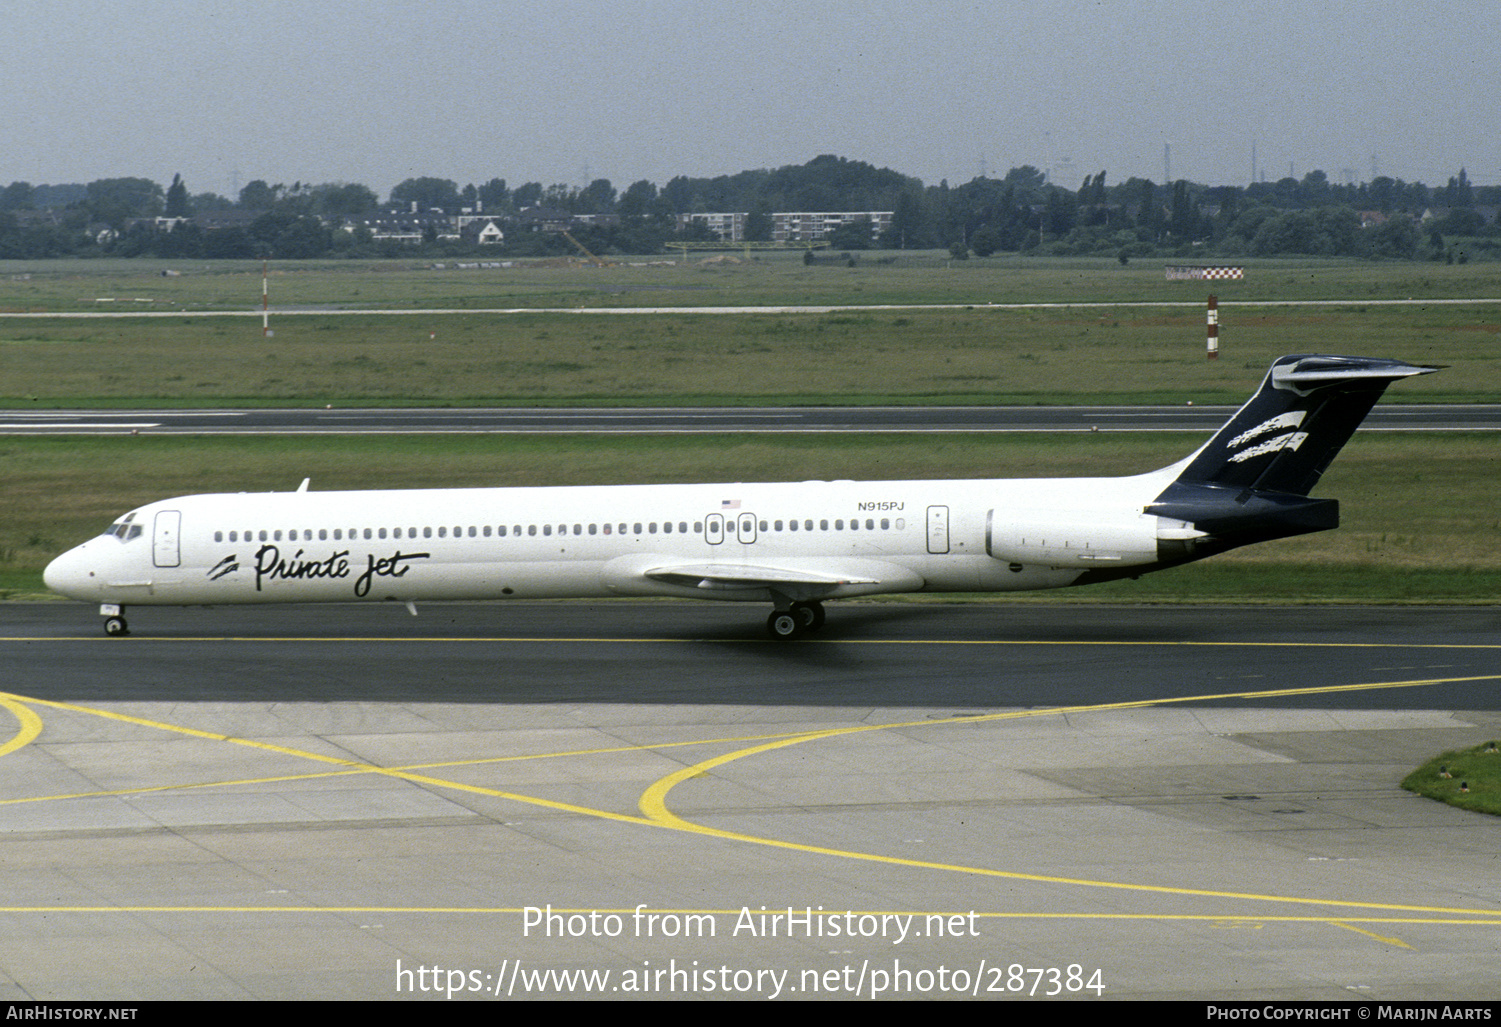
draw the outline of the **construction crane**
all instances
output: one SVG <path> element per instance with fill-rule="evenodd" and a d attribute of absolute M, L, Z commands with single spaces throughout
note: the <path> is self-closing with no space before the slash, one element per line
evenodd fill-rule
<path fill-rule="evenodd" d="M 602 267 L 613 266 L 613 262 L 606 261 L 596 256 L 590 251 L 567 230 L 563 229 L 560 233 L 582 252 L 589 262 L 598 267 Z"/>

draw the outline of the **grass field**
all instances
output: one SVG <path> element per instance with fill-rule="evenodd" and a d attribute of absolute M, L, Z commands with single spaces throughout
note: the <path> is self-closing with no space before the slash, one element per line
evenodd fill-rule
<path fill-rule="evenodd" d="M 1249 394 L 1275 356 L 1296 352 L 1345 352 L 1448 365 L 1446 373 L 1399 385 L 1392 395 L 1401 402 L 1478 402 L 1501 397 L 1501 308 L 1494 306 L 1411 306 L 1229 309 L 1221 313 L 1220 360 L 1206 361 L 1204 312 L 1192 309 L 854 311 L 825 314 L 656 314 L 621 316 L 532 313 L 410 317 L 345 315 L 277 318 L 274 337 L 264 339 L 255 319 L 200 318 L 55 320 L 0 319 L 0 404 L 12 407 L 300 405 L 527 405 L 695 403 L 1000 403 L 1239 403 Z"/>
<path fill-rule="evenodd" d="M 930 253 L 867 255 L 859 267 L 804 267 L 793 254 L 771 254 L 738 264 L 593 267 L 541 261 L 512 268 L 434 269 L 422 263 L 282 263 L 271 273 L 274 306 L 320 310 L 319 315 L 272 314 L 273 336 L 264 338 L 257 318 L 208 316 L 207 311 L 257 311 L 262 269 L 252 262 L 175 265 L 176 277 L 161 277 L 163 261 L 64 261 L 0 264 L 0 312 L 87 310 L 93 313 L 183 312 L 181 317 L 84 319 L 0 317 L 0 403 L 14 407 L 327 404 L 908 403 L 1047 403 L 1240 402 L 1273 357 L 1290 352 L 1354 352 L 1450 365 L 1450 372 L 1404 387 L 1403 402 L 1484 401 L 1501 395 L 1501 266 L 1294 261 L 1250 263 L 1244 282 L 1168 282 L 1160 262 L 1122 267 L 1111 261 L 994 258 L 957 262 Z M 856 304 L 959 303 L 963 309 L 714 315 L 685 313 L 577 317 L 541 312 L 382 316 L 328 313 L 351 308 L 396 310 L 558 307 L 575 311 L 626 306 Z M 1182 307 L 993 310 L 985 304 L 1064 301 L 1182 303 Z M 1203 304 L 1211 288 L 1221 296 L 1221 361 L 1206 361 Z M 1349 299 L 1336 307 L 1235 307 L 1245 300 Z M 1393 306 L 1368 300 L 1493 297 L 1493 304 Z"/>
<path fill-rule="evenodd" d="M 491 269 L 432 268 L 424 262 L 281 263 L 271 272 L 273 304 L 331 309 L 500 308 L 806 304 L 959 303 L 963 309 L 788 313 L 607 315 L 459 313 L 439 316 L 273 315 L 274 337 L 263 339 L 257 318 L 206 317 L 205 311 L 259 309 L 261 265 L 134 261 L 66 261 L 0 265 L 0 312 L 178 310 L 173 317 L 92 319 L 0 318 L 0 404 L 16 407 L 444 404 L 867 403 L 1240 403 L 1276 356 L 1291 352 L 1346 352 L 1449 365 L 1444 373 L 1398 384 L 1391 396 L 1403 402 L 1475 402 L 1501 399 L 1501 303 L 1384 305 L 1371 300 L 1501 297 L 1501 266 L 1297 261 L 1247 263 L 1247 281 L 1220 283 L 1222 360 L 1204 360 L 1204 283 L 1165 282 L 1161 263 L 1001 258 L 953 262 L 938 254 L 862 254 L 858 267 L 805 267 L 793 253 L 728 262 L 597 268 L 554 261 Z M 1076 435 L 1052 439 L 1033 436 L 693 438 L 432 437 L 283 439 L 171 438 L 0 439 L 0 593 L 34 594 L 44 562 L 141 502 L 189 492 L 291 489 L 306 475 L 320 488 L 718 480 L 1089 475 L 1131 473 L 1169 463 L 1203 440 L 1186 436 Z M 1497 443 L 1482 435 L 1357 436 L 1318 489 L 1345 502 L 1342 530 L 1248 548 L 1203 564 L 1050 598 L 1494 602 L 1501 582 Z M 1001 310 L 985 304 L 1064 301 L 1188 303 L 1186 307 Z M 1235 307 L 1235 300 L 1350 300 L 1335 306 Z"/>
<path fill-rule="evenodd" d="M 276 306 L 439 307 L 583 307 L 813 304 L 1103 302 L 1201 301 L 1209 283 L 1165 280 L 1163 265 L 1205 263 L 1194 258 L 1141 260 L 1122 266 L 1111 258 L 1036 258 L 1006 255 L 952 262 L 944 252 L 859 252 L 855 268 L 834 263 L 805 267 L 798 252 L 706 256 L 622 258 L 617 266 L 601 268 L 570 261 L 522 261 L 509 268 L 461 268 L 450 259 L 440 271 L 431 261 L 276 262 L 270 273 L 271 303 Z M 0 311 L 40 311 L 261 309 L 262 266 L 259 262 L 142 260 L 0 261 Z M 1501 265 L 1285 259 L 1235 261 L 1246 268 L 1245 280 L 1213 283 L 1222 300 L 1295 300 L 1501 297 Z"/>

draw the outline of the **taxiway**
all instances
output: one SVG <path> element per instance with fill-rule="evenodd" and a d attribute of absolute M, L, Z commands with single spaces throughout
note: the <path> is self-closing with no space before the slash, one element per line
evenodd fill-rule
<path fill-rule="evenodd" d="M 1403 793 L 1396 782 L 1431 754 L 1501 734 L 1501 620 L 1492 609 L 1117 607 L 1041 604 L 840 604 L 821 635 L 792 646 L 765 641 L 743 607 L 662 602 L 430 606 L 416 620 L 392 605 L 142 611 L 131 639 L 103 638 L 91 609 L 62 603 L 0 606 L 0 838 L 9 884 L 0 914 L 0 994 L 6 999 L 587 997 L 1013 997 L 1056 989 L 1061 997 L 1368 1000 L 1492 998 L 1501 891 L 1492 870 L 1501 824 Z"/>

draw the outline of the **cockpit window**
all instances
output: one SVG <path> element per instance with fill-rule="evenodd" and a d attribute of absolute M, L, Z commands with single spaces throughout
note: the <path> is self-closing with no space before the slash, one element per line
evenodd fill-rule
<path fill-rule="evenodd" d="M 143 530 L 142 525 L 133 523 L 137 512 L 132 512 L 127 514 L 115 522 L 106 530 L 105 535 L 113 536 L 122 542 L 128 542 L 140 536 Z"/>

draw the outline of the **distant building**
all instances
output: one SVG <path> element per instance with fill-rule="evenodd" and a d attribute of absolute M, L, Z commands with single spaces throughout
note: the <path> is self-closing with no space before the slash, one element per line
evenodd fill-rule
<path fill-rule="evenodd" d="M 744 242 L 745 225 L 748 214 L 741 212 L 735 213 L 703 213 L 683 214 L 677 215 L 678 229 L 680 233 L 687 230 L 696 224 L 702 225 L 722 241 L 731 242 Z"/>
<path fill-rule="evenodd" d="M 481 245 L 496 245 L 504 242 L 504 232 L 500 226 L 498 217 L 492 216 L 480 218 L 461 218 L 460 236 L 464 241 Z"/>
<path fill-rule="evenodd" d="M 837 229 L 848 224 L 870 221 L 872 243 L 891 227 L 893 211 L 867 211 L 863 212 L 781 212 L 772 214 L 772 241 L 791 243 L 820 241 Z M 713 212 L 678 215 L 679 232 L 699 223 L 726 242 L 744 242 L 748 212 Z"/>
<path fill-rule="evenodd" d="M 892 211 L 868 211 L 864 212 L 789 212 L 772 214 L 773 227 L 772 238 L 778 242 L 808 242 L 819 241 L 843 225 L 869 220 L 871 228 L 871 239 L 874 243 L 882 233 L 890 229 L 893 215 Z"/>
<path fill-rule="evenodd" d="M 566 211 L 540 206 L 524 208 L 511 219 L 511 223 L 520 230 L 536 232 L 559 233 L 568 229 L 575 223 L 574 215 Z"/>
<path fill-rule="evenodd" d="M 346 231 L 352 232 L 362 228 L 368 231 L 373 240 L 419 244 L 429 235 L 437 239 L 454 240 L 461 237 L 454 218 L 437 209 L 426 211 L 401 209 L 398 205 L 374 213 L 346 220 L 341 227 Z"/>

